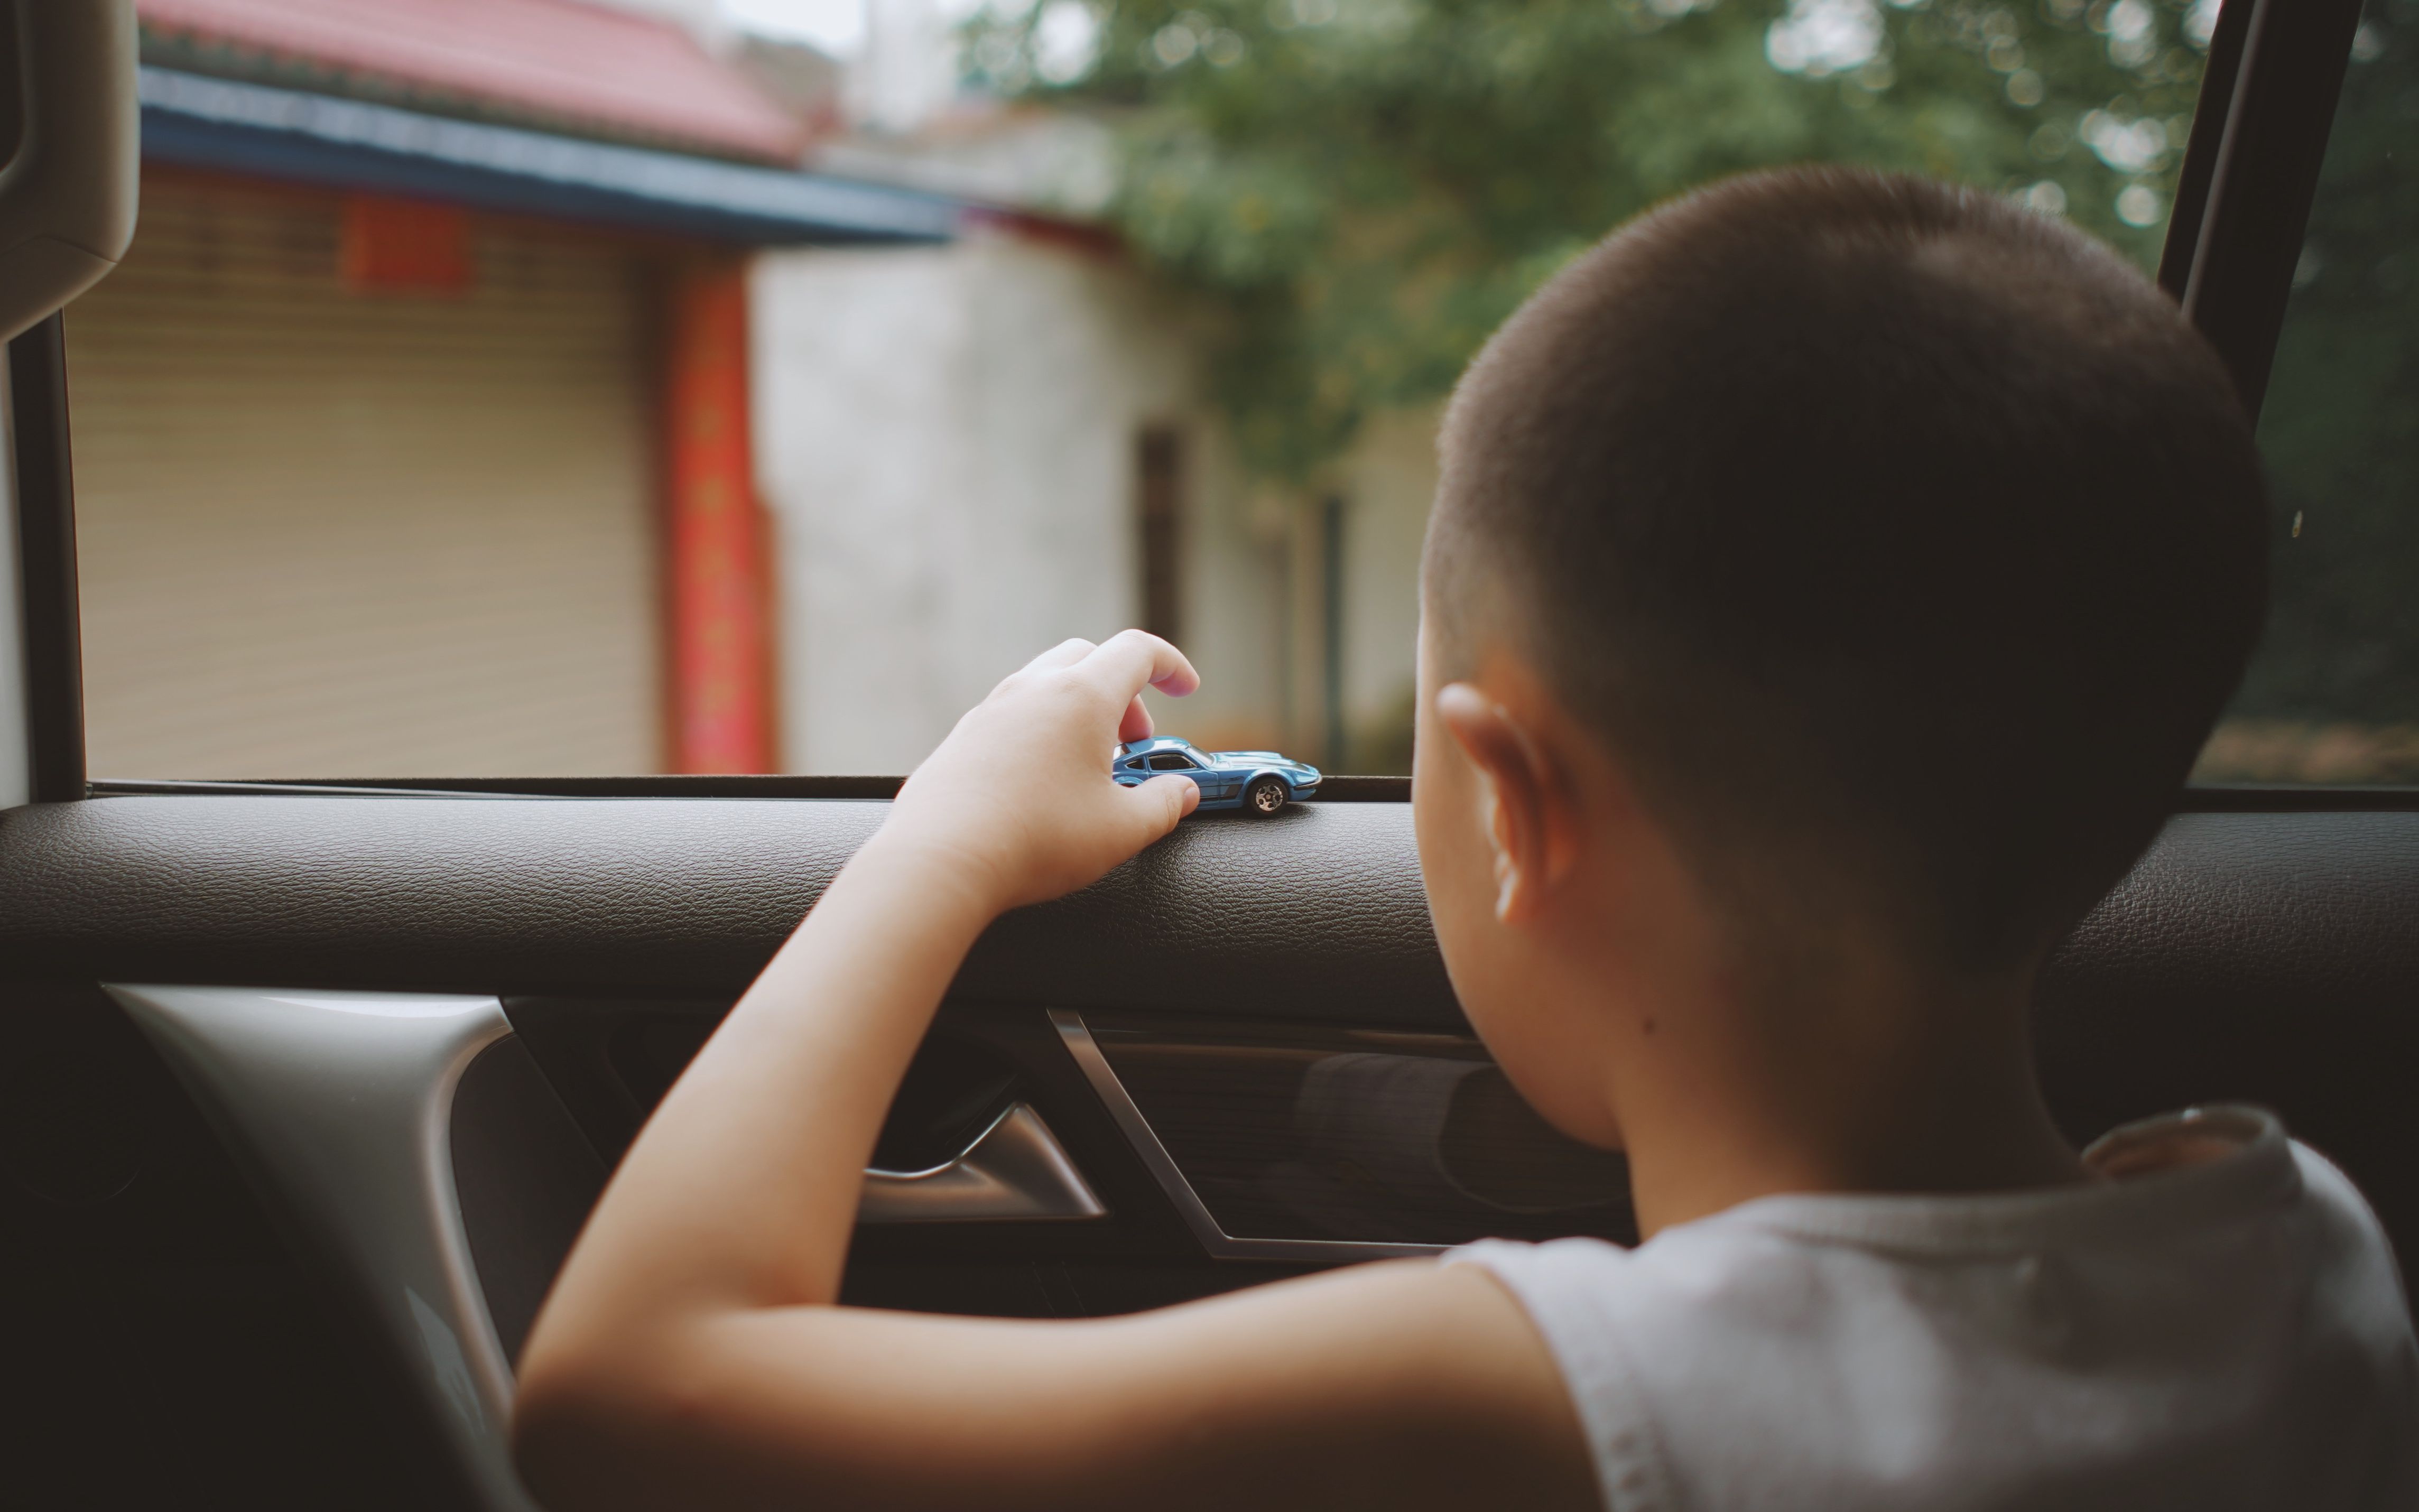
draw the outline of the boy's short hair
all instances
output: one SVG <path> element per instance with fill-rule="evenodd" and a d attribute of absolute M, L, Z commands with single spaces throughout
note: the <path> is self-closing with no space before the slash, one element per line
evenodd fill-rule
<path fill-rule="evenodd" d="M 1508 636 L 1615 752 L 1755 956 L 1795 970 L 1850 912 L 1930 966 L 1970 978 L 2023 969 L 2116 882 L 2153 838 L 2248 657 L 2266 610 L 2267 504 L 2252 433 L 2225 369 L 2170 301 L 2110 250 L 2066 224 L 1988 194 L 1871 172 L 1809 168 L 1733 178 L 1641 216 L 1556 275 L 1495 335 L 1464 376 L 1445 421 L 1425 596 L 1447 659 L 1478 656 L 1489 629 Z"/>

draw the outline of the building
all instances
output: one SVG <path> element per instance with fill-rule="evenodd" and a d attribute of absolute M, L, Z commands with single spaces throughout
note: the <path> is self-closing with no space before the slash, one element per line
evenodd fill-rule
<path fill-rule="evenodd" d="M 1107 237 L 1069 233 L 1101 210 L 1116 184 L 1108 130 L 1081 118 L 950 97 L 954 55 L 931 0 L 871 0 L 852 130 L 817 139 L 809 160 L 833 171 L 951 193 L 975 204 L 1040 208 L 1059 224 L 978 217 L 951 243 L 907 251 L 778 250 L 758 260 L 760 481 L 781 529 L 785 594 L 784 675 L 792 759 L 811 770 L 905 770 L 1021 656 L 1063 636 L 1141 623 L 1178 638 L 1204 671 L 1204 690 L 1162 717 L 1208 745 L 1271 745 L 1355 769 L 1407 769 L 1419 548 L 1434 485 L 1433 412 L 1386 417 L 1317 488 L 1290 492 L 1256 486 L 1233 465 L 1218 417 L 1200 400 L 1201 320 L 1132 269 Z"/>
<path fill-rule="evenodd" d="M 1279 744 L 1327 760 L 1337 731 L 1384 724 L 1407 690 L 1426 433 L 1413 423 L 1364 448 L 1333 501 L 1258 496 L 1236 475 L 1195 393 L 1192 331 L 1097 231 L 1018 209 L 912 142 L 820 144 L 854 178 L 797 168 L 835 121 L 816 101 L 820 60 L 768 75 L 762 53 L 717 32 L 707 0 L 142 0 L 146 165 L 141 227 L 124 268 L 69 311 L 92 767 L 99 777 L 379 777 L 907 768 L 994 679 L 1051 640 L 1145 622 L 1180 635 L 1210 680 L 1178 726 L 1211 743 Z"/>
<path fill-rule="evenodd" d="M 676 24 L 563 0 L 143 0 L 145 177 L 141 224 L 126 265 L 67 315 L 77 447 L 91 764 L 100 776 L 351 776 L 762 768 L 778 760 L 768 560 L 747 440 L 747 258 L 765 244 L 926 244 L 956 234 L 954 202 L 797 173 L 803 125 Z"/>
<path fill-rule="evenodd" d="M 1163 726 L 1210 747 L 1277 747 L 1339 769 L 1407 771 L 1420 548 L 1435 482 L 1433 410 L 1388 416 L 1372 426 L 1320 489 L 1294 495 L 1255 486 L 1239 470 L 1198 385 L 1199 333 L 1110 246 L 977 222 L 951 242 L 905 250 L 781 249 L 762 254 L 754 267 L 759 481 L 782 553 L 785 749 L 798 770 L 906 771 L 1005 673 L 1055 640 L 1140 624 L 1179 640 L 1204 674 L 1203 690 L 1161 714 Z"/>

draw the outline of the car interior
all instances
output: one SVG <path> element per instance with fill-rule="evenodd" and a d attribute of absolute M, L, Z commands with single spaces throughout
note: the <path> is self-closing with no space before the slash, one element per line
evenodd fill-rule
<path fill-rule="evenodd" d="M 134 57 L 127 6 L 1 7 L 0 313 L 9 331 L 11 652 L 0 659 L 0 1262 L 8 1267 L 6 1497 L 14 1505 L 527 1509 L 505 1446 L 516 1358 L 551 1279 L 617 1159 L 734 998 L 882 816 L 895 778 L 740 777 L 241 782 L 95 780 L 85 767 L 65 302 L 122 255 L 132 221 Z M 891 1111 L 866 1188 L 844 1300 L 866 1306 L 1047 1319 L 1125 1313 L 1377 1257 L 1425 1254 L 1484 1236 L 1635 1238 L 1620 1158 L 1562 1137 L 1522 1104 L 1461 1017 L 1424 904 L 1405 778 L 1338 776 L 1281 813 L 1203 816 L 1083 893 L 1003 918 L 969 958 Z M 2405 1257 L 2418 1254 L 2419 800 L 2393 787 L 2196 786 L 2149 855 L 2055 954 L 2037 998 L 2040 1071 L 2066 1134 L 2082 1142 L 2128 1119 L 2213 1101 L 2264 1103 L 2354 1178 Z M 2160 272 L 2257 406 L 2274 357 L 2362 8 L 2358 0 L 2228 0 L 2218 20 Z"/>

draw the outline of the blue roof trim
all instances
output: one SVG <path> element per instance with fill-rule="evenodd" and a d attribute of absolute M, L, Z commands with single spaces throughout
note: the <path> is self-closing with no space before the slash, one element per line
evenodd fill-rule
<path fill-rule="evenodd" d="M 963 207 L 950 199 L 912 191 L 434 116 L 378 104 L 147 67 L 140 71 L 144 156 L 154 161 L 326 186 L 367 190 L 503 210 L 747 244 L 942 242 L 955 236 Z"/>

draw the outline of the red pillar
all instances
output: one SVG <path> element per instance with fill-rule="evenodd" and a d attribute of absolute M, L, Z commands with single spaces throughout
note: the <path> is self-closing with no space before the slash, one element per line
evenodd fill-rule
<path fill-rule="evenodd" d="M 670 309 L 666 424 L 670 761 L 675 772 L 708 774 L 759 773 L 778 770 L 769 527 L 754 491 L 749 424 L 747 300 L 744 264 L 727 261 L 684 270 L 673 278 Z"/>

